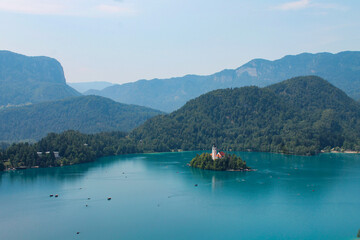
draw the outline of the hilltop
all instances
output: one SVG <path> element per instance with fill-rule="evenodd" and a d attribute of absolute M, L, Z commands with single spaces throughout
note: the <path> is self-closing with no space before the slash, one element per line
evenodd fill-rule
<path fill-rule="evenodd" d="M 8 106 L 15 106 L 41 102 L 45 101 L 62 99 L 75 96 L 79 96 L 82 95 L 66 84 L 63 69 L 60 63 L 55 59 L 47 57 L 30 57 L 8 51 L 0 51 L 0 108 Z"/>
<path fill-rule="evenodd" d="M 294 77 L 308 75 L 316 75 L 328 80 L 332 84 L 346 92 L 351 97 L 355 99 L 360 99 L 360 52 L 355 51 L 351 51 L 334 54 L 328 53 L 318 53 L 316 54 L 304 53 L 297 55 L 289 55 L 277 60 L 272 61 L 261 59 L 255 59 L 236 69 L 227 69 L 214 74 L 205 76 L 193 75 L 188 75 L 181 77 L 166 79 L 140 80 L 136 82 L 119 85 L 110 86 L 102 90 L 89 90 L 83 94 L 93 94 L 110 98 L 116 101 L 124 103 L 141 105 L 161 110 L 167 112 L 171 112 L 181 107 L 188 101 L 212 90 L 239 87 L 248 86 L 252 85 L 262 87 L 270 85 Z"/>
<path fill-rule="evenodd" d="M 215 90 L 190 101 L 178 110 L 170 114 L 155 117 L 133 131 L 132 137 L 143 144 L 158 151 L 168 151 L 176 149 L 189 150 L 195 150 L 206 149 L 215 142 L 223 150 L 239 150 L 273 152 L 280 152 L 294 154 L 314 154 L 325 148 L 339 147 L 360 150 L 360 105 L 340 90 L 321 78 L 314 76 L 294 78 L 263 88 L 253 86 L 240 88 Z"/>
<path fill-rule="evenodd" d="M 112 100 L 97 96 L 82 96 L 67 99 L 40 103 L 22 107 L 8 108 L 0 110 L 0 141 L 8 142 L 26 140 L 38 140 L 51 132 L 59 133 L 68 130 L 77 130 L 83 133 L 94 133 L 112 131 L 123 131 L 127 132 L 140 125 L 148 119 L 156 115 L 163 114 L 160 111 L 140 106 L 117 103 Z"/>

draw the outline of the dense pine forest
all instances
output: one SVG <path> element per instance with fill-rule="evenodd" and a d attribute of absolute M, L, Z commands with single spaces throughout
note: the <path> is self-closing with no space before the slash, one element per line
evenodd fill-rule
<path fill-rule="evenodd" d="M 93 161 L 100 157 L 105 156 L 132 153 L 159 152 L 186 150 L 207 150 L 214 143 L 221 149 L 225 151 L 256 151 L 303 155 L 311 155 L 333 148 L 360 151 L 360 104 L 349 97 L 343 92 L 321 78 L 313 76 L 307 76 L 290 79 L 265 88 L 249 87 L 217 90 L 210 92 L 190 101 L 180 109 L 170 114 L 157 116 L 147 121 L 129 134 L 120 132 L 89 134 L 84 134 L 74 131 L 69 131 L 59 134 L 52 133 L 35 144 L 23 143 L 13 144 L 0 154 L 0 169 L 4 167 L 3 161 L 7 167 L 34 167 L 58 166 Z M 59 152 L 60 158 L 56 158 L 54 152 Z"/>
<path fill-rule="evenodd" d="M 117 132 L 93 134 L 85 134 L 75 131 L 66 131 L 66 132 L 59 134 L 52 133 L 35 144 L 23 143 L 14 144 L 9 147 L 0 154 L 1 163 L 5 162 L 8 168 L 17 168 L 21 167 L 26 168 L 37 166 L 40 167 L 59 166 L 75 164 L 93 161 L 99 157 L 139 152 L 139 150 L 135 144 L 126 138 L 126 134 L 121 132 Z M 55 152 L 59 153 L 59 158 L 55 158 Z M 3 164 L 0 164 L 0 170 L 2 167 Z"/>
<path fill-rule="evenodd" d="M 131 136 L 138 141 L 142 141 L 146 145 L 157 143 L 161 143 L 165 151 L 174 149 L 191 150 L 207 149 L 215 142 L 220 149 L 231 151 L 252 151 L 275 152 L 304 155 L 312 155 L 318 153 L 323 149 L 338 147 L 346 149 L 360 150 L 360 105 L 340 90 L 321 78 L 313 76 L 293 78 L 265 88 L 249 87 L 215 90 L 190 101 L 183 107 L 168 115 L 154 117 L 132 132 Z"/>
<path fill-rule="evenodd" d="M 162 113 L 160 111 L 140 106 L 117 103 L 109 99 L 97 96 L 81 96 L 60 100 L 40 103 L 22 107 L 10 108 L 0 110 L 0 141 L 37 141 L 44 137 L 50 132 L 60 133 L 67 130 L 77 130 L 83 133 L 89 134 L 103 132 L 119 131 L 128 132 L 144 123 L 148 119 Z"/>

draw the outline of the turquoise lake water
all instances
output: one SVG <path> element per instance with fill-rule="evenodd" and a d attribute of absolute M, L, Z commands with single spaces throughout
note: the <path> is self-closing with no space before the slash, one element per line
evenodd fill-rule
<path fill-rule="evenodd" d="M 237 153 L 252 167 L 259 170 L 255 172 L 220 172 L 192 169 L 186 165 L 198 152 L 146 154 L 117 156 L 104 158 L 92 163 L 56 168 L 23 170 L 0 173 L 0 240 L 25 239 L 47 240 L 52 239 L 131 239 L 274 239 L 324 239 L 328 240 L 355 239 L 360 227 L 360 156 L 351 154 L 323 154 L 311 157 L 290 156 L 266 153 Z M 49 198 L 50 194 L 59 194 L 58 198 Z M 112 198 L 109 202 L 106 197 Z"/>

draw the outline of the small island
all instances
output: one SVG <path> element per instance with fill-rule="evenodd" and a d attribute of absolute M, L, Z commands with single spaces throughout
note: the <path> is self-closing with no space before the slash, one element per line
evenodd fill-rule
<path fill-rule="evenodd" d="M 245 161 L 244 161 L 239 157 L 234 154 L 230 155 L 223 152 L 217 152 L 217 147 L 213 146 L 211 155 L 210 153 L 203 153 L 200 155 L 198 154 L 191 160 L 190 165 L 192 167 L 208 170 L 225 171 L 251 171 L 251 168 L 247 166 Z"/>

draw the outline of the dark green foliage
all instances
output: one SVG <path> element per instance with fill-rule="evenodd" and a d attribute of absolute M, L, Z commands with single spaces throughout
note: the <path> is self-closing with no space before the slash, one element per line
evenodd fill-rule
<path fill-rule="evenodd" d="M 59 62 L 54 59 L 46 57 L 29 57 L 7 51 L 0 51 L 0 108 L 13 105 L 20 105 L 67 98 L 68 97 L 77 96 L 81 95 L 72 88 L 66 85 L 63 69 Z"/>
<path fill-rule="evenodd" d="M 246 162 L 245 162 L 239 157 L 234 154 L 230 155 L 231 154 L 225 154 L 225 156 L 221 158 L 214 161 L 209 153 L 203 153 L 200 155 L 196 154 L 196 157 L 191 160 L 190 165 L 192 167 L 194 167 L 209 170 L 225 171 L 228 170 L 246 170 L 250 169 L 250 168 L 246 166 Z"/>
<path fill-rule="evenodd" d="M 290 154 L 312 155 L 327 147 L 341 147 L 347 149 L 360 150 L 360 105 L 338 89 L 319 77 L 310 76 L 294 78 L 265 88 L 252 87 L 218 90 L 208 93 L 188 102 L 184 107 L 168 115 L 157 116 L 133 131 L 132 136 L 146 146 L 162 143 L 164 148 L 172 149 L 195 150 L 208 149 L 214 142 L 223 150 L 278 152 Z"/>
<path fill-rule="evenodd" d="M 261 87 L 280 82 L 287 79 L 299 76 L 310 75 L 316 75 L 328 80 L 332 84 L 346 92 L 350 96 L 356 99 L 360 99 L 360 52 L 352 52 L 341 52 L 336 54 L 326 53 L 311 54 L 305 53 L 293 56 L 286 56 L 278 60 L 272 61 L 261 59 L 255 59 L 236 69 L 230 70 L 225 70 L 208 76 L 188 75 L 181 77 L 166 79 L 155 79 L 147 81 L 142 80 L 132 83 L 111 86 L 99 91 L 92 90 L 84 94 L 94 94 L 110 98 L 120 102 L 140 105 L 162 110 L 166 112 L 171 112 L 181 107 L 188 101 L 212 90 L 247 86 L 254 85 Z"/>
<path fill-rule="evenodd" d="M 57 133 L 72 129 L 80 131 L 84 133 L 95 133 L 109 131 L 129 131 L 143 123 L 146 120 L 162 112 L 144 107 L 132 105 L 121 104 L 105 98 L 96 96 L 82 96 L 68 99 L 41 103 L 23 107 L 9 108 L 0 111 L 0 140 L 7 141 L 38 140 L 45 136 L 50 132 L 55 132 Z"/>
<path fill-rule="evenodd" d="M 66 131 L 66 132 L 59 134 L 52 133 L 35 144 L 23 143 L 13 144 L 0 155 L 1 159 L 10 159 L 10 167 L 14 168 L 19 167 L 27 167 L 27 168 L 36 166 L 43 167 L 68 165 L 94 161 L 99 157 L 140 152 L 143 150 L 138 148 L 132 141 L 127 138 L 125 133 L 119 132 L 92 134 L 88 135 L 75 131 Z M 55 158 L 54 152 L 59 152 L 60 158 Z"/>
<path fill-rule="evenodd" d="M 5 166 L 3 162 L 5 160 L 5 156 L 4 155 L 3 150 L 0 149 L 0 171 L 1 171 L 5 170 Z"/>

